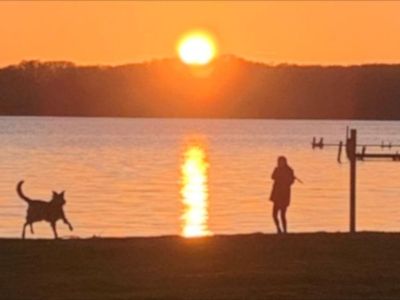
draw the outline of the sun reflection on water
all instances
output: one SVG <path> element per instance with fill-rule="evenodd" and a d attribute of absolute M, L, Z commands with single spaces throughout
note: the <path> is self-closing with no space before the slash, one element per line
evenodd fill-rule
<path fill-rule="evenodd" d="M 184 161 L 181 167 L 182 179 L 182 184 L 181 193 L 184 210 L 182 217 L 182 235 L 185 237 L 198 237 L 210 235 L 211 233 L 208 228 L 208 186 L 207 188 L 208 173 L 207 173 L 209 165 L 206 160 L 205 150 L 198 146 L 189 146 L 184 153 Z"/>

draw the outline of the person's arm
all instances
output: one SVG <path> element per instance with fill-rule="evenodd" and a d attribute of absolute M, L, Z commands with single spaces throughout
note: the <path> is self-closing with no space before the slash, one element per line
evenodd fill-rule
<path fill-rule="evenodd" d="M 271 176 L 271 179 L 276 180 L 276 172 L 277 172 L 276 168 L 275 168 Z"/>
<path fill-rule="evenodd" d="M 296 177 L 292 168 L 291 170 L 290 174 L 291 172 L 290 184 L 292 185 L 295 181 Z"/>

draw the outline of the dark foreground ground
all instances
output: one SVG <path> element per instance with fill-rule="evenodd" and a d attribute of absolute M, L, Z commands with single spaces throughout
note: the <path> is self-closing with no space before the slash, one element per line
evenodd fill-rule
<path fill-rule="evenodd" d="M 99 299 L 361 299 L 400 299 L 400 234 L 364 233 L 355 235 L 343 234 L 297 234 L 285 236 L 259 235 L 225 236 L 197 239 L 185 239 L 177 237 L 112 239 L 66 240 L 0 240 L 0 299 L 80 299 L 84 300 Z"/>

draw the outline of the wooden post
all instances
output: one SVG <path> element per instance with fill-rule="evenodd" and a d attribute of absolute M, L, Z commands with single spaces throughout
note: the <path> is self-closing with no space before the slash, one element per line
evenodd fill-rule
<path fill-rule="evenodd" d="M 351 129 L 350 134 L 350 138 L 348 141 L 348 151 L 350 163 L 350 233 L 356 233 L 356 154 L 357 136 L 357 132 L 355 129 Z"/>

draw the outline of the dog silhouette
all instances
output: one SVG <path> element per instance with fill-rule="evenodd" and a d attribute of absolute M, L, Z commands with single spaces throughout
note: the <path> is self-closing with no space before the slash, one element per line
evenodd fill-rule
<path fill-rule="evenodd" d="M 25 181 L 20 181 L 17 186 L 17 193 L 24 201 L 28 203 L 28 207 L 27 212 L 26 221 L 23 226 L 22 235 L 22 239 L 25 239 L 25 232 L 26 226 L 30 225 L 31 233 L 34 234 L 33 227 L 33 223 L 41 221 L 49 222 L 53 231 L 55 240 L 58 238 L 56 227 L 56 222 L 61 219 L 64 223 L 68 225 L 70 230 L 72 231 L 73 227 L 66 217 L 62 207 L 66 204 L 65 197 L 65 191 L 58 193 L 53 191 L 52 198 L 49 202 L 44 201 L 40 200 L 35 200 L 31 199 L 24 194 L 22 190 L 22 186 Z"/>

